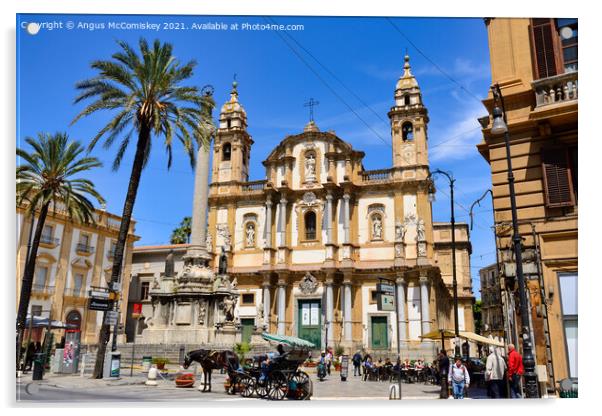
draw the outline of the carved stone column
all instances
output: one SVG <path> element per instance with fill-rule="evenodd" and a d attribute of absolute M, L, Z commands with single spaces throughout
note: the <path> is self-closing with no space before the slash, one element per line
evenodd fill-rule
<path fill-rule="evenodd" d="M 407 299 L 406 295 L 407 291 L 407 281 L 401 272 L 396 279 L 397 289 L 397 297 L 398 301 L 397 307 L 399 327 L 400 336 L 399 337 L 400 341 L 402 342 L 408 339 L 407 331 L 408 329 L 408 323 L 406 311 L 407 311 Z"/>
<path fill-rule="evenodd" d="M 429 296 L 428 277 L 426 273 L 421 272 L 419 280 L 420 285 L 421 305 L 421 314 L 422 332 L 422 336 L 430 332 L 430 315 L 429 308 L 430 304 L 429 300 Z"/>
<path fill-rule="evenodd" d="M 326 196 L 326 213 L 325 218 L 326 224 L 327 238 L 326 243 L 328 244 L 332 244 L 333 242 L 332 221 L 332 205 L 333 197 L 331 193 L 329 192 Z"/>
<path fill-rule="evenodd" d="M 263 324 L 265 330 L 270 331 L 270 314 L 271 308 L 270 288 L 271 288 L 269 275 L 264 277 L 264 280 L 262 285 L 263 291 L 262 299 L 263 307 L 263 320 L 262 324 Z"/>
<path fill-rule="evenodd" d="M 344 201 L 344 243 L 346 244 L 350 244 L 350 195 L 346 193 L 343 197 Z"/>
<path fill-rule="evenodd" d="M 278 314 L 277 333 L 280 335 L 285 335 L 286 311 L 286 281 L 283 279 L 279 279 L 277 283 L 278 291 L 277 300 L 278 298 Z"/>
<path fill-rule="evenodd" d="M 268 195 L 266 202 L 266 216 L 265 223 L 266 231 L 265 235 L 266 240 L 264 248 L 271 248 L 272 244 L 272 204 L 271 197 Z"/>
<path fill-rule="evenodd" d="M 333 336 L 333 302 L 333 278 L 331 275 L 327 275 L 325 282 L 326 292 L 326 313 L 325 320 L 326 318 L 327 344 L 332 347 L 334 337 Z"/>
<path fill-rule="evenodd" d="M 285 197 L 283 196 L 280 201 L 280 223 L 279 232 L 280 236 L 279 247 L 286 246 L 286 217 L 287 201 Z"/>
<path fill-rule="evenodd" d="M 351 344 L 352 340 L 352 282 L 350 276 L 345 276 L 345 280 L 343 281 L 344 291 L 344 304 L 343 311 L 344 333 L 344 338 L 345 342 Z"/>

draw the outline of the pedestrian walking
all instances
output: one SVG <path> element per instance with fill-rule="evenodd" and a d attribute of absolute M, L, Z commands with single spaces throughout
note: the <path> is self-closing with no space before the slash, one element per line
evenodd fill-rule
<path fill-rule="evenodd" d="M 354 368 L 354 377 L 357 376 L 361 376 L 361 368 L 362 357 L 359 350 L 353 355 L 352 360 Z"/>
<path fill-rule="evenodd" d="M 441 399 L 446 399 L 449 397 L 448 376 L 449 369 L 450 365 L 450 362 L 445 349 L 442 349 L 438 356 L 438 366 L 440 383 L 441 387 L 440 396 Z"/>
<path fill-rule="evenodd" d="M 325 358 L 326 363 L 327 373 L 330 377 L 331 374 L 331 368 L 333 356 L 331 347 L 329 348 L 326 353 Z"/>
<path fill-rule="evenodd" d="M 454 399 L 464 399 L 465 390 L 467 390 L 470 384 L 470 378 L 469 373 L 467 369 L 463 364 L 460 356 L 455 356 L 455 363 L 450 368 L 448 378 L 448 382 L 451 383 Z"/>
<path fill-rule="evenodd" d="M 26 350 L 25 361 L 25 366 L 24 370 L 26 371 L 30 371 L 32 367 L 32 364 L 35 352 L 35 346 L 34 341 L 30 342 Z"/>
<path fill-rule="evenodd" d="M 501 398 L 504 396 L 503 392 L 504 374 L 507 367 L 504 359 L 500 355 L 497 347 L 494 347 L 492 351 L 487 358 L 485 372 L 485 379 L 487 383 L 488 395 L 492 398 Z"/>
<path fill-rule="evenodd" d="M 511 398 L 522 398 L 521 389 L 520 385 L 521 379 L 524 373 L 523 361 L 522 356 L 517 352 L 513 344 L 509 344 L 508 347 L 509 354 L 508 357 L 508 378 L 510 382 Z"/>

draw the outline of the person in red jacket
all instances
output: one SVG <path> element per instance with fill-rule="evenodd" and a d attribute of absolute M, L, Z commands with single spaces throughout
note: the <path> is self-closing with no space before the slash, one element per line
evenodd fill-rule
<path fill-rule="evenodd" d="M 508 369 L 507 374 L 510 381 L 511 394 L 511 398 L 522 398 L 521 392 L 520 383 L 521 378 L 524 373 L 524 370 L 522 357 L 515 348 L 514 344 L 509 344 L 508 347 L 509 354 L 508 357 Z"/>

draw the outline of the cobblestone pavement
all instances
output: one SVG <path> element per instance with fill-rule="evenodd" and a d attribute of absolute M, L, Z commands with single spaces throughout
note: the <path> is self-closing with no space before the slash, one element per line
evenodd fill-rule
<path fill-rule="evenodd" d="M 217 372 L 213 372 L 212 393 L 203 393 L 197 390 L 202 381 L 200 371 L 194 388 L 177 388 L 172 380 L 159 378 L 157 387 L 145 386 L 146 374 L 137 369 L 131 378 L 129 369 L 122 369 L 122 377 L 117 380 L 94 380 L 87 375 L 83 377 L 76 375 L 45 375 L 43 381 L 31 381 L 31 374 L 24 375 L 17 385 L 17 402 L 22 403 L 36 401 L 59 402 L 90 402 L 117 401 L 132 402 L 181 401 L 185 402 L 194 401 L 206 402 L 221 401 L 257 401 L 261 399 L 243 398 L 238 395 L 227 395 L 223 386 L 226 376 Z M 307 369 L 313 384 L 313 395 L 311 400 L 389 400 L 390 382 L 365 382 L 359 377 L 350 377 L 343 383 L 338 372 L 334 372 L 323 381 L 318 380 L 314 369 Z M 416 399 L 438 399 L 439 387 L 420 383 L 402 383 L 402 396 L 403 400 Z M 177 369 L 171 369 L 172 375 Z"/>

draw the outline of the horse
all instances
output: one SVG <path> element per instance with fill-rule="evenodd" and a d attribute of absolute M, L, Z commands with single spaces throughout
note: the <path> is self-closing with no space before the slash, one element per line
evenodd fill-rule
<path fill-rule="evenodd" d="M 203 370 L 204 382 L 203 392 L 211 392 L 211 380 L 212 370 L 226 368 L 231 381 L 231 385 L 229 393 L 234 392 L 235 380 L 235 372 L 239 369 L 240 365 L 238 357 L 233 351 L 227 350 L 221 351 L 201 349 L 191 351 L 185 355 L 185 358 L 183 366 L 186 370 L 190 366 L 192 362 L 198 362 L 201 366 Z"/>

